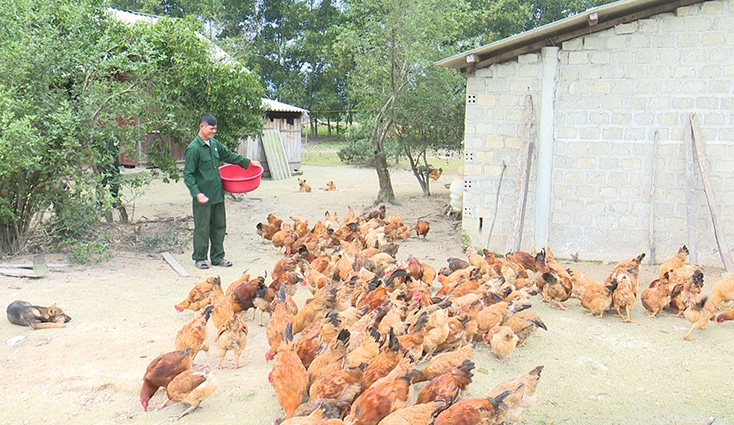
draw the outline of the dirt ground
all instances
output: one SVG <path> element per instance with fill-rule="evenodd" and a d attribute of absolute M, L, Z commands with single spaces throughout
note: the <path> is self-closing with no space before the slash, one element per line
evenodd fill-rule
<path fill-rule="evenodd" d="M 293 214 L 316 222 L 329 210 L 341 215 L 350 207 L 359 213 L 370 209 L 377 192 L 377 176 L 371 168 L 304 166 L 304 176 L 314 189 L 313 193 L 295 193 L 296 177 L 283 181 L 263 180 L 261 187 L 237 202 L 227 197 L 228 235 L 225 244 L 227 256 L 236 266 L 203 271 L 193 268 L 190 237 L 175 257 L 192 276 L 180 277 L 158 254 L 125 251 L 100 264 L 52 269 L 47 277 L 36 279 L 0 278 L 0 299 L 4 306 L 19 298 L 42 306 L 55 302 L 74 319 L 64 328 L 32 331 L 0 320 L 0 401 L 0 424 L 161 424 L 184 409 L 180 404 L 144 413 L 138 399 L 145 366 L 159 354 L 172 350 L 176 332 L 192 318 L 190 312 L 178 314 L 172 306 L 184 298 L 192 285 L 209 275 L 220 275 L 225 286 L 246 270 L 258 275 L 270 270 L 280 256 L 272 245 L 263 245 L 254 228 L 270 212 L 286 218 Z M 548 332 L 540 331 L 523 346 L 515 350 L 505 363 L 499 363 L 483 344 L 476 347 L 477 370 L 466 396 L 481 396 L 499 381 L 519 375 L 541 364 L 545 366 L 537 392 L 537 404 L 525 414 L 525 424 L 677 424 L 734 424 L 734 409 L 727 392 L 734 364 L 734 323 L 711 324 L 707 330 L 694 332 L 692 341 L 681 340 L 690 323 L 666 313 L 656 319 L 648 319 L 639 300 L 631 313 L 635 324 L 627 324 L 611 313 L 600 319 L 586 316 L 577 299 L 566 301 L 569 311 L 552 310 L 536 298 L 533 308 L 547 324 Z M 268 424 L 283 414 L 267 378 L 273 364 L 265 362 L 265 329 L 249 321 L 249 340 L 238 370 L 234 370 L 231 352 L 224 361 L 225 369 L 218 372 L 219 388 L 193 413 L 181 422 Z M 444 214 L 449 195 L 445 185 L 457 176 L 445 175 L 431 188 L 435 196 L 422 198 L 416 179 L 407 171 L 393 171 L 393 186 L 402 205 L 387 207 L 410 223 L 421 217 L 432 224 L 426 241 L 412 237 L 401 244 L 398 260 L 410 254 L 439 268 L 449 256 L 461 256 L 459 225 Z M 190 199 L 183 182 L 166 185 L 158 182 L 135 204 L 133 235 L 146 235 L 146 220 L 182 218 L 184 227 L 192 230 Z M 561 260 L 600 281 L 614 265 Z M 641 288 L 653 280 L 658 267 L 645 264 L 640 275 Z M 722 277 L 722 270 L 707 269 L 704 293 L 710 293 L 712 283 Z M 337 192 L 318 191 L 329 180 L 336 181 Z M 206 353 L 195 358 L 195 367 L 207 366 Z M 150 403 L 155 406 L 166 398 L 160 390 Z M 30 262 L 30 257 L 6 258 L 4 262 Z M 308 292 L 301 289 L 295 299 L 303 304 Z M 218 360 L 214 349 L 207 360 L 212 367 Z M 64 257 L 49 255 L 48 262 L 65 262 Z M 557 252 L 556 256 L 569 259 L 569 253 Z M 610 264 L 622 259 L 610 258 Z"/>

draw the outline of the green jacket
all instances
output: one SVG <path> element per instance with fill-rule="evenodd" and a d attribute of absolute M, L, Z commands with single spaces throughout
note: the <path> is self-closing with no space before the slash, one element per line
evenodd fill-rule
<path fill-rule="evenodd" d="M 214 138 L 210 139 L 210 147 L 205 144 L 199 135 L 189 144 L 185 151 L 184 181 L 194 199 L 198 193 L 204 193 L 209 199 L 208 204 L 216 204 L 224 201 L 224 195 L 219 168 L 220 162 L 232 163 L 237 164 L 246 169 L 250 163 L 250 159 L 233 152 Z"/>

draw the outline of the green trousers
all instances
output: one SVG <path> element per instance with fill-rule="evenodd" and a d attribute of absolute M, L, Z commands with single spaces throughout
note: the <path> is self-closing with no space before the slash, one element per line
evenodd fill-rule
<path fill-rule="evenodd" d="M 226 231 L 226 222 L 225 203 L 221 202 L 216 204 L 201 204 L 194 197 L 193 202 L 194 234 L 193 241 L 194 248 L 192 258 L 194 261 L 211 259 L 212 264 L 219 264 L 223 259 L 225 254 L 223 244 Z M 210 243 L 212 249 L 209 251 Z"/>

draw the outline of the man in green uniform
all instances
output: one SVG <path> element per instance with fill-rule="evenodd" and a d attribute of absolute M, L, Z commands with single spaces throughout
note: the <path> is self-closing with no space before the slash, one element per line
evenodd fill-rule
<path fill-rule="evenodd" d="M 193 242 L 194 248 L 192 257 L 197 268 L 208 269 L 207 257 L 211 259 L 211 264 L 229 268 L 233 263 L 224 258 L 225 254 L 223 244 L 226 228 L 226 220 L 224 195 L 219 168 L 220 161 L 237 164 L 246 169 L 250 164 L 261 165 L 257 162 L 235 153 L 213 138 L 217 130 L 217 120 L 212 114 L 203 114 L 199 120 L 199 131 L 197 136 L 188 146 L 185 152 L 184 181 L 193 198 L 194 235 Z"/>

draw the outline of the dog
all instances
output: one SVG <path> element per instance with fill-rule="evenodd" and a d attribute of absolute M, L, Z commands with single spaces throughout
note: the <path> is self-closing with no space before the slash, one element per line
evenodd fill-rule
<path fill-rule="evenodd" d="M 333 180 L 330 180 L 326 185 L 326 186 L 319 189 L 319 190 L 326 191 L 334 191 L 336 190 L 336 186 Z"/>
<path fill-rule="evenodd" d="M 67 315 L 59 308 L 54 304 L 49 307 L 34 306 L 27 302 L 16 300 L 9 305 L 7 309 L 7 317 L 10 322 L 16 325 L 25 326 L 29 326 L 33 329 L 54 328 L 64 327 L 66 323 L 70 321 L 71 317 Z"/>
<path fill-rule="evenodd" d="M 296 192 L 311 192 L 312 190 L 311 186 L 306 183 L 306 179 L 304 179 L 298 178 L 299 190 Z"/>

